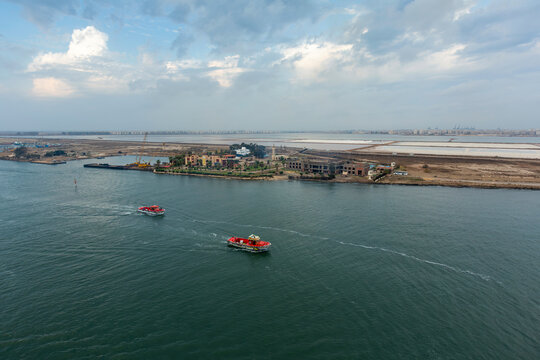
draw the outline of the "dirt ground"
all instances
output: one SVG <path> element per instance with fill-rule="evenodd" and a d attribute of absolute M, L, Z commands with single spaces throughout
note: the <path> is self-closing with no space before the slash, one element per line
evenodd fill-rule
<path fill-rule="evenodd" d="M 394 175 L 385 177 L 382 182 L 389 183 L 405 183 L 418 179 L 426 185 L 466 186 L 489 187 L 530 188 L 535 188 L 540 189 L 540 161 L 510 161 L 496 160 L 490 163 L 480 162 L 470 162 L 434 161 L 426 163 L 412 163 L 405 167 L 408 173 L 408 177 Z"/>
<path fill-rule="evenodd" d="M 385 184 L 426 185 L 432 185 L 466 187 L 540 189 L 540 160 L 528 159 L 492 158 L 481 157 L 430 155 L 414 156 L 373 153 L 356 153 L 352 151 L 344 151 L 338 152 L 310 150 L 302 154 L 308 156 L 334 158 L 345 160 L 360 161 L 388 164 L 394 162 L 403 170 L 408 172 L 408 176 L 388 175 L 381 179 L 378 183 Z M 352 178 L 348 182 L 356 182 Z"/>
<path fill-rule="evenodd" d="M 204 144 L 194 144 L 160 143 L 148 142 L 143 145 L 142 142 L 124 141 L 95 140 L 73 139 L 47 139 L 43 141 L 35 139 L 7 138 L 0 138 L 0 145 L 9 144 L 16 140 L 22 143 L 31 144 L 38 141 L 51 144 L 61 144 L 58 146 L 43 148 L 38 148 L 28 147 L 28 152 L 41 155 L 40 162 L 44 163 L 56 161 L 65 161 L 112 156 L 133 155 L 138 155 L 156 157 L 164 157 L 173 156 L 182 152 L 189 151 L 211 151 L 229 148 L 227 146 Z M 44 157 L 45 153 L 50 151 L 61 150 L 66 152 L 68 156 L 57 156 L 53 158 Z M 0 152 L 0 159 L 13 159 L 13 153 L 8 151 Z"/>

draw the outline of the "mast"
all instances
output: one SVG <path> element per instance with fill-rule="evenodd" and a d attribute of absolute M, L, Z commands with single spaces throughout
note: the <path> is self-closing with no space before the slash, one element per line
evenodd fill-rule
<path fill-rule="evenodd" d="M 137 158 L 136 159 L 136 164 L 139 165 L 140 165 L 142 158 L 142 153 L 144 149 L 145 144 L 146 144 L 148 132 L 145 132 L 142 145 L 141 146 L 139 150 L 139 153 Z"/>

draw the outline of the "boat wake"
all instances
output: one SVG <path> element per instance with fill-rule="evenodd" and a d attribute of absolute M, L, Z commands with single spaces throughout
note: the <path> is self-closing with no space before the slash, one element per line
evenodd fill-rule
<path fill-rule="evenodd" d="M 132 206 L 127 205 L 109 204 L 105 207 L 96 205 L 85 204 L 71 203 L 66 203 L 62 204 L 58 204 L 67 212 L 66 216 L 125 216 L 132 215 L 137 213 Z"/>
<path fill-rule="evenodd" d="M 455 272 L 468 274 L 473 276 L 478 277 L 485 281 L 493 281 L 499 284 L 503 284 L 502 283 L 492 278 L 491 276 L 463 269 L 446 264 L 424 259 L 411 255 L 397 251 L 380 247 L 371 246 L 359 244 L 349 243 L 344 242 L 340 241 L 335 241 L 343 245 L 348 245 L 372 250 L 376 250 L 385 252 L 401 256 L 420 262 L 441 267 L 442 267 Z"/>
<path fill-rule="evenodd" d="M 312 234 L 307 234 L 293 230 L 274 227 L 249 224 L 241 224 L 228 222 L 224 221 L 206 220 L 192 219 L 193 222 L 208 223 L 212 223 L 232 225 L 234 226 L 254 228 L 270 230 L 285 232 L 295 234 L 301 236 L 301 237 L 318 238 L 325 240 L 329 240 L 329 238 L 325 237 L 310 235 Z"/>
<path fill-rule="evenodd" d="M 347 245 L 359 247 L 367 249 L 381 251 L 408 258 L 420 262 L 440 267 L 459 273 L 467 274 L 473 276 L 478 277 L 485 281 L 493 281 L 501 285 L 502 283 L 488 275 L 483 274 L 460 268 L 446 264 L 421 258 L 401 252 L 381 247 L 371 246 L 360 244 L 348 243 L 340 241 L 335 241 L 343 245 Z M 324 240 L 330 240 L 330 238 L 316 235 L 308 234 L 288 229 L 274 227 L 249 224 L 244 224 L 232 223 L 224 221 L 210 220 L 201 220 L 192 218 L 190 221 L 202 223 L 211 223 L 232 225 L 242 227 L 246 227 L 264 229 L 278 231 L 290 233 L 298 235 L 302 237 L 317 238 Z M 210 233 L 214 236 L 215 233 Z"/>

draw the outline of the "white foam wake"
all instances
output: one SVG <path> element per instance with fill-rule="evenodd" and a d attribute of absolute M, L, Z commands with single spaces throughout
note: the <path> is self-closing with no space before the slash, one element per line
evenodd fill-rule
<path fill-rule="evenodd" d="M 208 223 L 212 223 L 225 224 L 234 226 L 245 227 L 264 229 L 285 232 L 295 234 L 303 237 L 318 238 L 325 240 L 329 240 L 329 238 L 325 237 L 311 235 L 296 231 L 287 229 L 274 227 L 249 224 L 241 224 L 224 221 L 206 220 L 194 219 L 193 217 L 192 222 Z"/>
<path fill-rule="evenodd" d="M 474 272 L 469 270 L 465 270 L 457 267 L 442 263 L 424 259 L 415 256 L 400 252 L 388 249 L 381 247 L 370 246 L 359 244 L 350 243 L 346 243 L 341 241 L 336 241 L 343 245 L 347 245 L 365 248 L 366 249 L 377 250 L 386 252 L 405 257 L 416 261 L 425 263 L 445 268 L 455 272 L 468 274 L 474 276 L 478 277 L 486 281 L 494 281 L 500 284 L 500 282 L 492 278 L 491 276 L 479 273 Z"/>

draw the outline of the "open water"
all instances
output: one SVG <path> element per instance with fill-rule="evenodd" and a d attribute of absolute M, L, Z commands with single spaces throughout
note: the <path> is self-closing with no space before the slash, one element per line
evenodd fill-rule
<path fill-rule="evenodd" d="M 80 161 L 54 166 L 1 161 L 0 166 L 0 359 L 91 359 L 101 356 L 108 359 L 469 359 L 540 359 L 540 192 L 521 190 L 494 190 L 297 182 L 248 181 L 161 175 L 143 172 L 83 168 Z M 251 254 L 226 247 L 226 240 L 231 234 L 246 236 L 254 232 L 274 244 L 268 254 Z M 137 206 L 157 203 L 168 210 L 162 219 L 136 214 Z"/>

